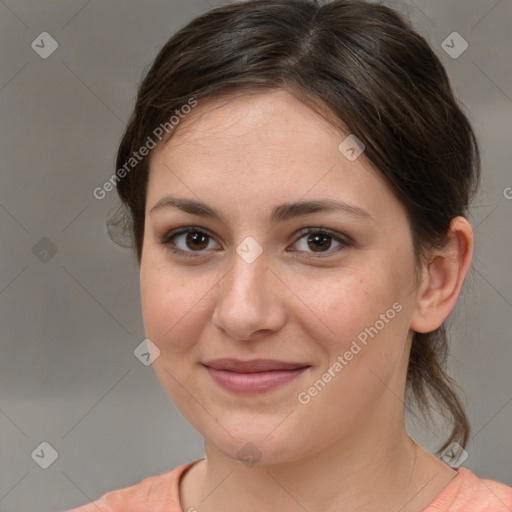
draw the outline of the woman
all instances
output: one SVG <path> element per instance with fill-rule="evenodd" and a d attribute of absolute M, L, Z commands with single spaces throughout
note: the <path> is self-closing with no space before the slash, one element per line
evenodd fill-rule
<path fill-rule="evenodd" d="M 127 216 L 116 219 L 131 232 L 139 263 L 143 316 L 148 346 L 159 381 L 179 409 L 204 438 L 206 457 L 105 496 L 75 511 L 311 511 L 511 511 L 512 488 L 445 463 L 459 459 L 469 435 L 469 425 L 459 398 L 442 365 L 447 343 L 442 325 L 455 305 L 470 265 L 474 241 L 466 212 L 479 180 L 479 152 L 471 126 L 454 98 L 445 70 L 425 41 L 390 9 L 358 0 L 338 0 L 322 5 L 312 0 L 252 0 L 215 9 L 190 22 L 164 45 L 139 89 L 136 106 L 118 151 L 116 185 Z M 404 413 L 413 403 L 428 418 L 431 400 L 449 418 L 450 434 L 440 442 L 441 460 L 414 442 L 405 430 Z"/>

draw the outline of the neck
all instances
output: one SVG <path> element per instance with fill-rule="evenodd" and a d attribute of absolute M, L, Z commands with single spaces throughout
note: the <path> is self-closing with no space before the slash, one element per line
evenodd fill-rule
<path fill-rule="evenodd" d="M 358 511 L 401 512 L 422 512 L 457 473 L 411 440 L 406 431 L 403 423 L 382 425 L 376 430 L 373 418 L 369 418 L 364 427 L 344 440 L 296 460 L 277 464 L 256 465 L 250 468 L 227 457 L 212 446 L 206 444 L 206 458 L 198 467 L 192 482 L 190 478 L 182 487 L 182 510 L 196 509 L 205 512 L 232 509 L 246 512 L 287 510 L 295 512 L 314 511 L 331 512 L 345 510 Z M 397 417 L 391 413 L 383 418 Z"/>

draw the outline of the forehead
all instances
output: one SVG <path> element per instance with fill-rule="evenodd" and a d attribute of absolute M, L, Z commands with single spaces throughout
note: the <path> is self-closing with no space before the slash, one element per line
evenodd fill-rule
<path fill-rule="evenodd" d="M 209 198 L 217 204 L 233 203 L 253 209 L 294 200 L 319 198 L 340 199 L 352 204 L 359 203 L 361 207 L 388 207 L 394 196 L 384 179 L 362 155 L 354 161 L 349 161 L 340 150 L 339 145 L 349 134 L 336 127 L 293 95 L 285 91 L 273 91 L 199 103 L 180 123 L 169 142 L 156 148 L 151 156 L 147 203 L 148 211 L 166 193 L 194 198 Z"/>
<path fill-rule="evenodd" d="M 264 92 L 239 93 L 231 97 L 223 96 L 219 98 L 200 100 L 190 114 L 184 116 L 174 131 L 170 143 L 159 147 L 160 150 L 186 145 L 200 145 L 211 149 L 233 143 L 237 146 L 230 146 L 230 150 L 234 151 L 238 148 L 242 151 L 249 146 L 268 147 L 281 141 L 286 141 L 286 146 L 281 149 L 300 147 L 306 137 L 312 148 L 320 141 L 334 137 L 339 138 L 341 130 L 330 123 L 302 101 L 284 89 Z"/>

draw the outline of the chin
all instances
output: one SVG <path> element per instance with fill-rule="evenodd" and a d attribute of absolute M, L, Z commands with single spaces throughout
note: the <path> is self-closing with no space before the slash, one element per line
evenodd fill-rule
<path fill-rule="evenodd" d="M 242 424 L 237 431 L 230 431 L 231 435 L 222 429 L 216 430 L 213 436 L 203 435 L 207 444 L 231 460 L 239 462 L 249 468 L 255 465 L 272 465 L 292 462 L 303 457 L 305 453 L 305 447 L 301 436 L 291 434 L 287 429 L 278 433 L 279 427 L 269 435 L 273 428 L 259 429 L 251 422 L 244 431 Z"/>

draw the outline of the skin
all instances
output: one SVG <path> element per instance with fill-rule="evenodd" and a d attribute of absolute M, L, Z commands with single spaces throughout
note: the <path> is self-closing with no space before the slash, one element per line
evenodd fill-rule
<path fill-rule="evenodd" d="M 454 307 L 471 260 L 473 237 L 470 224 L 460 216 L 453 220 L 446 247 L 431 254 L 417 277 L 410 229 L 405 209 L 383 178 L 362 156 L 351 162 L 337 148 L 346 135 L 288 92 L 279 90 L 199 103 L 180 125 L 168 143 L 156 148 L 151 155 L 140 279 L 144 323 L 147 337 L 161 350 L 153 365 L 161 384 L 181 412 L 205 439 L 206 458 L 193 465 L 179 482 L 182 510 L 215 511 L 312 511 L 369 510 L 410 512 L 423 510 L 456 475 L 455 471 L 412 441 L 405 430 L 403 401 L 408 359 L 413 332 L 429 332 L 440 326 Z M 246 360 L 260 358 L 306 363 L 311 367 L 293 381 L 260 395 L 240 395 L 224 390 L 215 383 L 201 363 L 221 356 Z M 298 393 L 308 390 L 351 345 L 354 339 L 397 302 L 402 308 L 307 405 L 297 400 Z M 366 211 L 361 218 L 345 211 L 317 212 L 273 224 L 268 217 L 273 207 L 285 203 L 317 199 L 339 200 Z M 150 210 L 166 195 L 203 201 L 220 212 L 224 221 L 192 214 L 170 207 Z M 176 255 L 160 242 L 168 233 L 184 226 L 196 226 L 209 234 L 202 249 L 181 234 L 173 239 L 175 246 L 197 257 Z M 298 230 L 323 227 L 352 240 L 344 245 L 330 237 L 317 252 L 307 242 L 315 233 L 303 235 Z M 264 251 L 249 264 L 235 250 L 250 235 Z M 252 468 L 238 460 L 238 451 L 250 441 L 262 456 Z"/>

